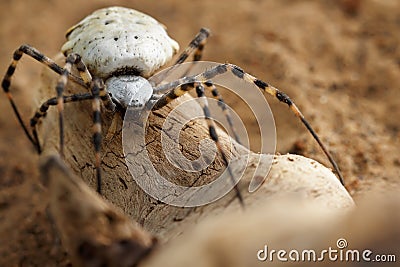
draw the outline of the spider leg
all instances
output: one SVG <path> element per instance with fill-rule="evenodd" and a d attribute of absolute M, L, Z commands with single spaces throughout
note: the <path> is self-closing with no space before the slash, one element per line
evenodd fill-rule
<path fill-rule="evenodd" d="M 174 69 L 185 61 L 193 51 L 195 51 L 193 57 L 193 64 L 189 65 L 189 67 L 181 77 L 183 77 L 187 75 L 194 66 L 196 61 L 200 61 L 202 57 L 202 53 L 208 37 L 210 36 L 210 32 L 209 30 L 205 28 L 201 28 L 197 35 L 194 38 L 180 55 L 174 64 L 159 77 L 158 78 L 161 82 L 165 80 L 165 79 Z M 157 93 L 161 93 L 163 92 L 157 91 L 154 92 Z"/>
<path fill-rule="evenodd" d="M 41 105 L 39 109 L 38 108 L 34 115 L 30 121 L 30 125 L 33 136 L 34 139 L 37 145 L 38 154 L 39 153 L 41 153 L 41 149 L 37 131 L 36 126 L 41 119 L 46 116 L 48 110 L 50 106 L 56 106 L 58 103 L 57 97 L 54 97 L 49 99 Z M 82 93 L 80 94 L 76 94 L 67 96 L 63 96 L 63 102 L 65 103 L 82 101 L 84 100 L 93 99 L 93 97 L 91 93 Z"/>
<path fill-rule="evenodd" d="M 100 154 L 102 138 L 102 134 L 100 105 L 100 92 L 105 88 L 103 81 L 100 79 L 96 78 L 92 80 L 91 88 L 93 99 L 92 107 L 93 109 L 93 141 L 95 152 L 95 157 L 96 163 L 95 161 L 97 180 L 97 192 L 101 195 L 101 156 Z"/>
<path fill-rule="evenodd" d="M 199 32 L 189 44 L 186 48 L 181 54 L 173 65 L 177 65 L 183 63 L 189 56 L 194 50 L 195 52 L 193 59 L 194 61 L 198 61 L 201 60 L 203 50 L 207 40 L 210 34 L 209 30 L 205 28 L 201 28 Z"/>
<path fill-rule="evenodd" d="M 221 108 L 228 123 L 228 125 L 233 135 L 234 140 L 238 143 L 241 144 L 240 139 L 233 124 L 232 118 L 228 108 L 227 110 L 227 108 L 222 96 L 219 93 L 217 89 L 214 84 L 210 81 L 207 81 L 203 83 L 203 84 L 208 91 L 210 91 L 214 99 L 218 100 L 218 106 Z M 190 83 L 186 84 L 181 84 L 181 89 L 186 92 L 191 90 L 195 88 L 194 83 Z M 164 96 L 154 95 L 155 100 L 157 101 Z M 155 99 L 155 96 L 159 97 Z"/>
<path fill-rule="evenodd" d="M 242 207 L 244 207 L 244 203 L 243 198 L 238 187 L 237 183 L 235 183 L 234 176 L 230 167 L 229 168 L 229 163 L 226 154 L 221 145 L 216 130 L 215 123 L 211 118 L 210 110 L 209 110 L 207 98 L 205 96 L 204 91 L 204 87 L 202 83 L 196 83 L 196 91 L 198 98 L 202 100 L 200 104 L 203 110 L 206 121 L 208 126 L 209 132 L 209 134 L 211 138 L 215 143 L 219 152 L 228 171 L 231 179 L 232 184 L 234 185 L 234 189 L 237 197 Z"/>
<path fill-rule="evenodd" d="M 234 139 L 237 143 L 241 144 L 240 139 L 237 133 L 233 124 L 232 118 L 230 114 L 229 109 L 227 108 L 222 96 L 219 93 L 217 89 L 214 84 L 210 81 L 208 81 L 204 83 L 206 89 L 210 91 L 211 91 L 213 97 L 217 100 L 218 100 L 218 105 L 222 110 L 225 116 L 229 126 L 232 132 Z"/>
<path fill-rule="evenodd" d="M 67 56 L 65 66 L 59 79 L 56 86 L 57 98 L 57 105 L 59 116 L 59 123 L 60 147 L 60 154 L 63 158 L 64 152 L 64 127 L 63 112 L 64 108 L 63 93 L 68 81 L 68 77 L 71 70 L 72 66 L 75 65 L 86 87 L 91 87 L 92 78 L 86 66 L 83 62 L 81 58 L 78 54 L 72 53 Z M 107 92 L 104 86 L 99 90 L 99 97 L 101 98 L 108 109 L 114 110 L 115 106 L 112 102 L 111 98 Z"/>
<path fill-rule="evenodd" d="M 204 47 L 207 41 L 207 39 L 210 35 L 209 29 L 201 28 L 199 32 L 182 53 L 174 64 L 175 66 L 184 62 L 194 50 L 193 61 L 182 77 L 186 76 L 194 66 L 196 62 L 201 60 Z M 210 91 L 215 99 L 218 100 L 220 106 L 227 120 L 229 126 L 233 134 L 235 141 L 241 144 L 239 136 L 238 136 L 232 121 L 229 110 L 227 108 L 222 96 L 219 93 L 215 86 L 210 80 L 204 83 L 206 89 Z"/>
<path fill-rule="evenodd" d="M 104 101 L 108 101 L 109 96 L 102 81 L 96 78 L 91 83 L 90 87 L 92 88 L 90 93 L 83 93 L 75 94 L 67 96 L 63 96 L 63 103 L 78 102 L 93 99 L 93 120 L 94 124 L 93 129 L 94 132 L 93 137 L 93 141 L 96 154 L 96 160 L 97 190 L 101 194 L 101 171 L 100 166 L 101 162 L 100 157 L 101 139 L 101 128 L 100 105 L 100 100 L 107 99 Z M 39 121 L 46 115 L 48 110 L 50 106 L 57 106 L 59 102 L 58 97 L 53 97 L 48 100 L 42 104 L 31 119 L 30 124 L 34 138 L 37 141 L 39 154 L 41 152 L 39 142 L 38 135 L 36 130 L 36 126 Z"/>
<path fill-rule="evenodd" d="M 158 109 L 163 107 L 173 100 L 186 93 L 188 88 L 180 86 L 182 84 L 198 82 L 204 83 L 219 75 L 221 75 L 227 72 L 231 72 L 236 77 L 254 85 L 260 89 L 260 90 L 273 96 L 281 102 L 287 104 L 290 109 L 294 114 L 303 124 L 308 130 L 319 145 L 329 160 L 337 174 L 342 185 L 344 185 L 343 177 L 337 164 L 325 146 L 309 123 L 291 99 L 283 92 L 263 81 L 245 72 L 238 66 L 226 63 L 225 64 L 221 64 L 207 70 L 195 76 L 184 77 L 175 81 L 166 84 L 160 85 L 155 88 L 155 91 L 163 91 L 170 90 L 159 99 L 153 109 Z"/>
<path fill-rule="evenodd" d="M 22 45 L 14 52 L 12 60 L 3 78 L 2 82 L 2 86 L 3 90 L 6 94 L 9 101 L 17 118 L 19 123 L 23 129 L 26 135 L 30 141 L 34 146 L 37 146 L 33 137 L 29 132 L 23 121 L 19 111 L 16 104 L 10 91 L 11 81 L 12 77 L 19 62 L 23 54 L 27 55 L 48 67 L 58 74 L 63 74 L 61 73 L 65 70 L 57 64 L 51 59 L 45 56 L 45 55 L 34 48 L 28 45 Z M 77 83 L 85 87 L 84 81 L 80 78 L 68 72 L 68 78 Z"/>
<path fill-rule="evenodd" d="M 168 72 L 178 65 L 183 63 L 189 56 L 194 50 L 193 60 L 193 64 L 189 65 L 189 67 L 182 76 L 183 77 L 187 76 L 187 75 L 194 66 L 196 62 L 201 60 L 204 47 L 206 45 L 207 39 L 210 35 L 210 30 L 205 28 L 201 28 L 199 32 L 186 48 L 181 54 L 173 65 L 173 66 Z M 223 111 L 226 118 L 228 122 L 230 128 L 234 136 L 235 141 L 237 141 L 240 145 L 240 140 L 233 125 L 231 117 L 228 109 L 227 109 L 223 99 L 219 94 L 217 88 L 210 82 L 212 81 L 208 81 L 204 83 L 204 84 L 208 90 L 212 92 L 213 97 L 219 101 L 219 105 Z"/>
<path fill-rule="evenodd" d="M 73 64 L 75 64 L 80 76 L 85 84 L 86 89 L 91 87 L 92 78 L 90 73 L 80 56 L 81 55 L 75 54 L 71 54 L 66 58 L 71 57 L 73 61 L 74 60 Z M 104 86 L 101 86 L 99 90 L 99 96 L 105 106 L 108 110 L 114 111 L 115 109 L 115 105 L 112 101 L 111 97 Z"/>
<path fill-rule="evenodd" d="M 101 193 L 101 159 L 100 152 L 102 136 L 101 135 L 101 124 L 100 105 L 100 101 L 103 101 L 107 109 L 114 110 L 116 105 L 112 101 L 110 96 L 107 91 L 103 82 L 100 78 L 92 78 L 86 66 L 83 62 L 78 54 L 69 54 L 66 59 L 66 64 L 63 72 L 56 86 L 57 96 L 57 105 L 59 114 L 60 130 L 60 153 L 63 157 L 64 136 L 63 123 L 63 92 L 68 80 L 68 73 L 70 73 L 72 65 L 76 65 L 80 75 L 84 81 L 86 86 L 90 87 L 93 100 L 93 124 L 94 122 L 93 131 L 93 140 L 95 151 L 95 156 L 96 160 L 95 164 L 96 168 L 97 184 L 97 190 L 100 195 Z"/>
<path fill-rule="evenodd" d="M 92 80 L 92 78 L 84 63 L 82 62 L 81 57 L 77 54 L 69 54 L 66 58 L 65 62 L 66 62 L 61 74 L 59 78 L 56 86 L 57 98 L 57 106 L 59 117 L 59 134 L 60 146 L 59 151 L 62 158 L 64 155 L 64 122 L 63 118 L 64 104 L 64 100 L 63 93 L 68 81 L 68 77 L 71 72 L 72 65 L 76 65 L 78 71 L 86 87 L 89 87 Z"/>
<path fill-rule="evenodd" d="M 189 45 L 185 51 L 181 54 L 183 55 L 191 53 L 195 50 L 195 52 L 193 56 L 193 60 L 181 77 L 183 77 L 187 76 L 194 67 L 198 61 L 200 61 L 202 57 L 202 53 L 205 45 L 210 34 L 210 32 L 208 29 L 202 28 L 198 34 L 195 38 Z M 179 58 L 175 64 L 176 65 L 181 63 L 184 61 L 180 62 Z"/>

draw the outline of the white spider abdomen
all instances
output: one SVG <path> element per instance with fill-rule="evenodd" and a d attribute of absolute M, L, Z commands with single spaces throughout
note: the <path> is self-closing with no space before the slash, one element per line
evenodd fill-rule
<path fill-rule="evenodd" d="M 139 75 L 145 77 L 149 77 L 157 70 L 168 62 L 179 49 L 178 43 L 169 37 L 164 26 L 153 18 L 136 10 L 120 7 L 111 7 L 98 10 L 85 18 L 67 32 L 67 37 L 68 41 L 62 46 L 62 52 L 66 55 L 73 53 L 79 54 L 91 73 L 96 76 L 102 78 L 107 78 L 114 75 L 129 74 Z"/>

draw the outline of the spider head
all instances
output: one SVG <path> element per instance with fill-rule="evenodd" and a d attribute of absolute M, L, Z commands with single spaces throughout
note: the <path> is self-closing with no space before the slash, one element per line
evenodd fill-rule
<path fill-rule="evenodd" d="M 122 75 L 120 76 L 113 76 L 106 80 L 105 84 L 108 91 L 111 95 L 114 102 L 118 103 L 123 109 L 132 108 L 141 110 L 146 104 L 150 99 L 153 93 L 153 88 L 148 80 L 140 76 L 126 75 Z"/>

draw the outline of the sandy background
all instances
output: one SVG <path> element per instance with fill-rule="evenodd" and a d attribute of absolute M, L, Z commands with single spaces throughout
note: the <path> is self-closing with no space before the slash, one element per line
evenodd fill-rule
<path fill-rule="evenodd" d="M 205 49 L 204 60 L 235 63 L 256 76 L 269 82 L 287 93 L 300 108 L 329 147 L 343 172 L 348 189 L 355 199 L 375 188 L 399 187 L 400 162 L 398 149 L 400 144 L 400 90 L 400 3 L 394 0 L 291 1 L 287 0 L 277 1 L 246 0 L 236 1 L 181 1 L 175 0 L 153 1 L 64 1 L 46 0 L 40 1 L 0 0 L 0 73 L 4 73 L 11 59 L 12 53 L 20 44 L 29 43 L 49 56 L 55 55 L 63 43 L 65 30 L 97 8 L 113 5 L 120 5 L 134 8 L 151 15 L 167 26 L 169 34 L 184 47 L 203 26 L 211 29 L 213 33 Z M 44 244 L 51 238 L 42 233 L 49 225 L 47 221 L 38 221 L 40 210 L 32 210 L 37 193 L 38 157 L 18 125 L 4 94 L 0 102 L 0 266 L 27 266 L 54 261 L 65 264 L 64 255 L 59 251 L 50 251 Z M 276 120 L 279 153 L 295 152 L 318 160 L 330 166 L 319 148 L 309 134 L 285 106 L 270 98 L 268 98 Z M 12 90 L 27 122 L 37 104 L 33 100 L 42 66 L 30 59 L 24 58 L 18 68 Z M 249 130 L 256 140 L 257 132 L 251 128 L 251 121 Z"/>

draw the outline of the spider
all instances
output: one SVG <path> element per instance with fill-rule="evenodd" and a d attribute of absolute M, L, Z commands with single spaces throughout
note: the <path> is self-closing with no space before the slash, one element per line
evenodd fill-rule
<path fill-rule="evenodd" d="M 152 17 L 135 10 L 122 7 L 110 7 L 95 11 L 67 31 L 66 35 L 67 41 L 61 49 L 66 58 L 64 67 L 60 66 L 36 49 L 28 45 L 22 45 L 14 52 L 12 61 L 7 70 L 2 82 L 2 87 L 7 96 L 21 127 L 30 141 L 36 148 L 38 153 L 42 152 L 36 128 L 37 123 L 44 117 L 50 106 L 57 106 L 59 119 L 59 152 L 63 157 L 64 149 L 64 137 L 63 108 L 65 103 L 93 100 L 93 141 L 96 161 L 97 191 L 101 194 L 101 159 L 100 151 L 102 139 L 100 106 L 102 102 L 107 110 L 134 108 L 140 110 L 146 107 L 150 103 L 154 104 L 153 109 L 160 109 L 192 89 L 196 90 L 197 97 L 205 99 L 205 91 L 210 91 L 214 97 L 219 101 L 229 124 L 233 128 L 232 122 L 223 100 L 216 88 L 210 80 L 214 77 L 229 72 L 239 79 L 252 84 L 257 88 L 286 104 L 294 114 L 305 126 L 312 135 L 330 161 L 342 184 L 343 180 L 342 175 L 335 161 L 316 133 L 292 100 L 283 92 L 263 81 L 247 73 L 238 66 L 227 63 L 218 65 L 199 74 L 190 76 L 185 75 L 177 80 L 162 84 L 150 84 L 148 80 L 154 73 L 169 62 L 179 49 L 178 43 L 169 37 L 164 26 Z M 56 87 L 56 97 L 50 98 L 41 105 L 30 120 L 30 130 L 25 124 L 10 91 L 11 80 L 17 65 L 19 61 L 24 54 L 45 65 L 60 75 Z M 173 66 L 181 65 L 192 53 L 194 62 L 201 60 L 203 48 L 210 33 L 208 29 L 202 28 L 199 32 L 177 59 Z M 210 137 L 215 143 L 225 165 L 233 178 L 228 165 L 228 158 L 219 141 L 214 122 L 211 118 L 207 101 L 202 101 L 202 107 L 208 127 Z M 63 92 L 68 80 L 77 83 L 89 91 L 66 96 Z M 235 186 L 236 195 L 242 205 L 243 200 L 237 186 Z M 74 65 L 80 76 L 72 74 L 71 70 Z M 234 138 L 238 141 L 238 136 L 234 133 Z"/>

